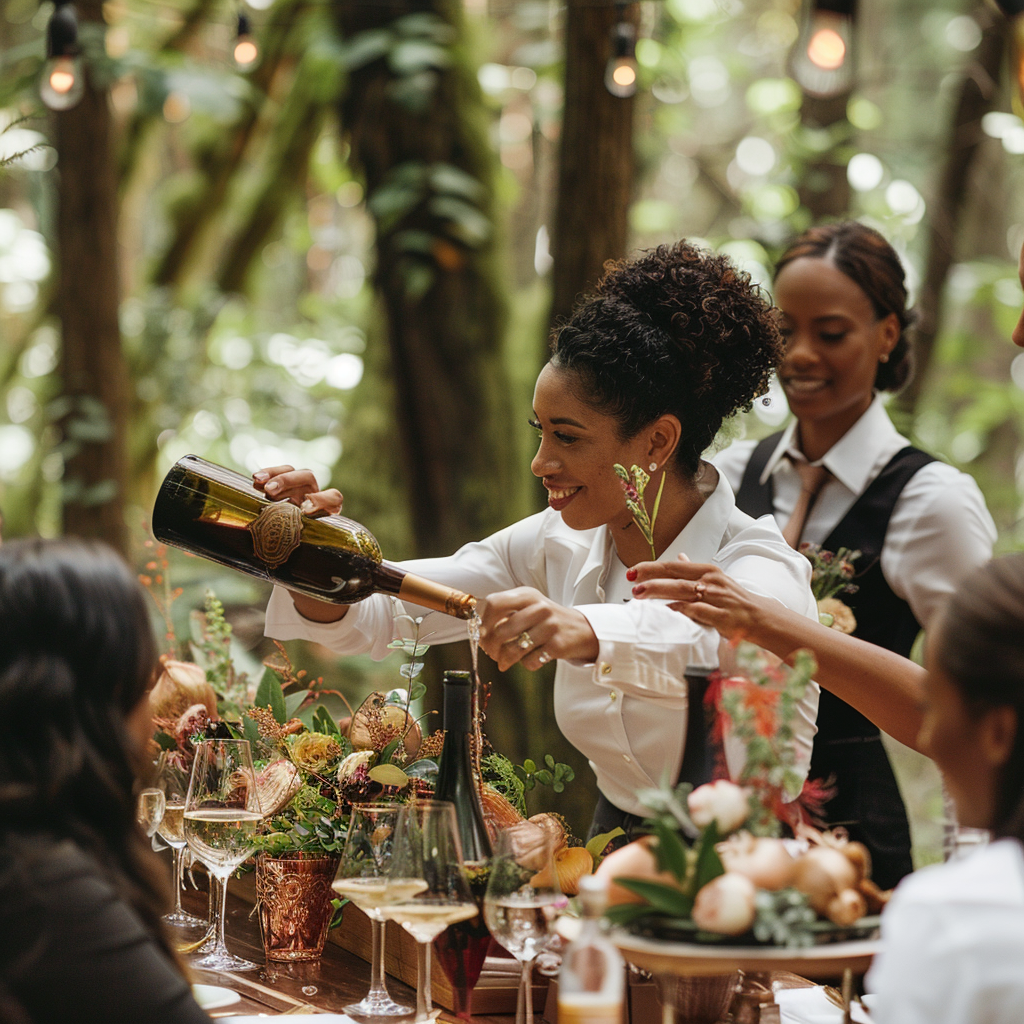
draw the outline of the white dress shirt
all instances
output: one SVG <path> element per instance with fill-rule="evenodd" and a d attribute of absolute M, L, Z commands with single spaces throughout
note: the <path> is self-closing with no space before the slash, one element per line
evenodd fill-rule
<path fill-rule="evenodd" d="M 980 849 L 964 859 L 922 869 L 902 880 L 882 916 L 883 952 L 877 956 L 867 978 L 867 987 L 877 994 L 876 1024 L 1020 1024 L 1024 1019 L 1024 858 L 1019 841 L 1005 838 Z"/>
<path fill-rule="evenodd" d="M 881 572 L 895 595 L 908 602 L 918 622 L 925 626 L 967 573 L 990 559 L 997 531 L 974 478 L 938 460 L 921 468 L 907 483 L 895 505 L 881 553 Z M 821 545 L 859 497 L 897 452 L 910 443 L 894 429 L 880 397 L 876 397 L 866 412 L 815 465 L 824 465 L 831 474 L 811 509 L 800 540 Z M 791 421 L 761 475 L 761 483 L 772 477 L 776 521 L 782 528 L 791 516 L 802 485 L 791 460 L 807 462 L 795 441 L 797 421 Z M 737 491 L 756 442 L 744 440 L 733 443 L 712 460 Z"/>
<path fill-rule="evenodd" d="M 401 563 L 406 570 L 481 597 L 522 586 L 533 587 L 563 606 L 574 607 L 587 617 L 600 643 L 595 663 L 558 662 L 554 698 L 557 723 L 568 740 L 589 758 L 602 793 L 623 811 L 644 813 L 635 795 L 638 789 L 675 781 L 682 758 L 687 716 L 687 689 L 683 674 L 689 665 L 717 666 L 720 637 L 656 600 L 630 600 L 630 587 L 606 526 L 581 532 L 567 527 L 559 514 L 549 508 L 443 558 L 421 559 Z M 817 614 L 809 587 L 809 562 L 787 546 L 769 516 L 757 522 L 737 509 L 732 490 L 720 473 L 718 485 L 661 558 L 669 560 L 684 552 L 692 561 L 714 562 L 752 591 L 778 600 L 787 607 L 812 617 Z M 286 590 L 275 588 L 267 612 L 266 635 L 283 640 L 302 638 L 318 642 L 341 654 L 370 654 L 376 661 L 386 657 L 395 632 L 395 600 L 378 594 L 352 607 L 342 620 L 322 625 L 299 615 Z M 795 728 L 798 772 L 805 778 L 809 764 L 819 690 L 813 684 L 800 706 Z M 467 640 L 467 624 L 440 613 L 426 612 L 421 634 L 429 644 Z M 731 771 L 742 767 L 742 751 L 727 750 Z"/>

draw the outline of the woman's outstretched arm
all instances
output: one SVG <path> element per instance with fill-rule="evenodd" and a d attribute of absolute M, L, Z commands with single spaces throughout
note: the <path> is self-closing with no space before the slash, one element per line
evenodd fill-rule
<path fill-rule="evenodd" d="M 715 628 L 726 640 L 748 640 L 786 660 L 799 648 L 811 649 L 819 663 L 815 681 L 865 715 L 874 725 L 915 750 L 921 721 L 921 696 L 925 670 L 913 662 L 887 650 L 822 625 L 789 610 L 773 599 L 752 594 L 714 565 L 680 562 L 643 562 L 634 567 L 636 575 L 634 594 L 639 599 L 655 598 L 670 601 L 670 607 L 701 624 Z"/>

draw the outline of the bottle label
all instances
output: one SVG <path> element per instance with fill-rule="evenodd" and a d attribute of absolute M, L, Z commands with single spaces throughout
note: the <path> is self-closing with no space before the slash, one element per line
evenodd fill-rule
<path fill-rule="evenodd" d="M 287 500 L 266 505 L 254 521 L 250 523 L 248 527 L 252 537 L 255 555 L 270 569 L 274 569 L 284 563 L 300 544 L 303 522 L 303 514 L 297 506 Z"/>

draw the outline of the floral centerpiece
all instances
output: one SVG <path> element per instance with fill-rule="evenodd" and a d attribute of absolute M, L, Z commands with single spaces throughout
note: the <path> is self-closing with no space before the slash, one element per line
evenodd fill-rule
<path fill-rule="evenodd" d="M 746 764 L 735 782 L 724 778 L 695 789 L 688 785 L 644 791 L 639 797 L 652 814 L 647 821 L 650 834 L 605 858 L 598 872 L 610 881 L 610 920 L 642 934 L 700 942 L 732 942 L 803 947 L 825 939 L 871 932 L 887 896 L 871 882 L 869 851 L 837 830 L 823 834 L 809 823 L 824 794 L 820 786 L 808 785 L 799 800 L 785 800 L 800 788 L 792 742 L 795 709 L 816 667 L 810 653 L 800 652 L 793 667 L 775 663 L 766 653 L 744 643 L 737 652 L 738 670 L 718 675 L 707 695 L 716 710 L 715 737 L 723 743 L 743 742 L 747 751 Z M 797 839 L 779 838 L 786 823 Z"/>

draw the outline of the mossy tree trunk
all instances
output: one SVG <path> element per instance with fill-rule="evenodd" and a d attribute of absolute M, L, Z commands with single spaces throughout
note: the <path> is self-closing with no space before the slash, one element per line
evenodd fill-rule
<path fill-rule="evenodd" d="M 64 531 L 71 535 L 101 539 L 127 554 L 128 536 L 123 512 L 127 470 L 126 445 L 129 382 L 120 338 L 117 239 L 117 191 L 112 139 L 112 121 L 107 91 L 89 80 L 79 105 L 54 115 L 59 175 L 57 242 L 59 269 L 56 302 L 62 326 L 60 429 L 64 461 Z M 103 22 L 101 0 L 78 0 L 78 11 L 81 22 Z"/>
<path fill-rule="evenodd" d="M 636 23 L 640 6 L 634 3 L 621 10 L 612 4 L 596 5 L 590 0 L 567 0 L 565 26 L 565 101 L 560 145 L 557 200 L 552 241 L 553 270 L 552 325 L 569 315 L 578 298 L 596 284 L 607 261 L 625 256 L 628 242 L 628 215 L 634 180 L 633 123 L 634 97 L 614 97 L 605 86 L 605 70 L 612 51 L 612 32 L 620 17 Z"/>

